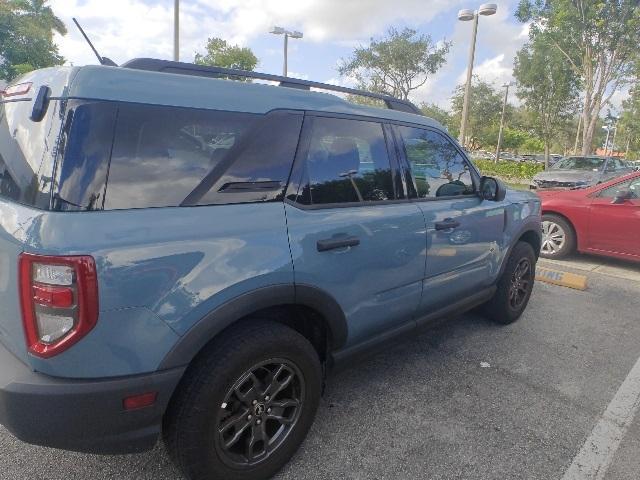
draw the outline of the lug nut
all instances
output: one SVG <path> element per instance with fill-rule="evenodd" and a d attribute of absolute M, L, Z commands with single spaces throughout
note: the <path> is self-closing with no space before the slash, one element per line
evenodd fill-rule
<path fill-rule="evenodd" d="M 252 415 L 248 415 L 247 420 L 249 420 L 249 421 L 253 418 Z"/>
<path fill-rule="evenodd" d="M 257 425 L 260 425 L 262 422 L 259 418 L 256 422 Z"/>
<path fill-rule="evenodd" d="M 270 408 L 268 408 L 267 411 L 267 413 L 271 413 L 272 409 Z"/>
<path fill-rule="evenodd" d="M 252 403 L 252 405 L 256 405 L 258 403 L 257 400 L 253 400 Z"/>
<path fill-rule="evenodd" d="M 265 399 L 265 401 L 269 401 L 270 397 L 268 396 L 266 396 Z"/>

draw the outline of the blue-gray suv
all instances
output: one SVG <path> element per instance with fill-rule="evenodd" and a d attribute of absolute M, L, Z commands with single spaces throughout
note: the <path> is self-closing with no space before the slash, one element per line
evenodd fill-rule
<path fill-rule="evenodd" d="M 85 452 L 120 453 L 148 450 L 162 437 L 172 458 L 188 479 L 260 480 L 272 476 L 294 454 L 312 424 L 328 371 L 428 322 L 478 307 L 500 324 L 512 323 L 523 313 L 531 294 L 540 244 L 540 201 L 532 193 L 507 190 L 499 180 L 482 176 L 440 124 L 423 116 L 409 101 L 296 79 L 150 59 L 135 59 L 122 66 L 57 67 L 28 74 L 2 92 L 0 104 L 0 422 L 17 437 L 29 443 Z M 376 108 L 347 102 L 336 93 L 365 95 L 388 108 Z"/>

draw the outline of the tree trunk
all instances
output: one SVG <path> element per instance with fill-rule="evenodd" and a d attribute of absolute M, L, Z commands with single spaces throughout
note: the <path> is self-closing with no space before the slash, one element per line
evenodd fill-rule
<path fill-rule="evenodd" d="M 548 170 L 549 168 L 550 148 L 549 141 L 545 139 L 544 156 L 545 154 L 545 170 Z"/>

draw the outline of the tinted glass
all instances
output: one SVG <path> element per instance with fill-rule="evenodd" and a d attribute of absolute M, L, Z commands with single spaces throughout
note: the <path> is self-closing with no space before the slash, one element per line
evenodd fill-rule
<path fill-rule="evenodd" d="M 132 105 L 120 105 L 108 178 L 105 209 L 115 209 L 178 206 L 225 157 L 250 129 L 259 117 L 253 114 L 222 112 L 182 108 Z"/>
<path fill-rule="evenodd" d="M 309 149 L 305 159 L 305 186 L 298 201 L 307 204 L 324 204 L 390 200 L 395 198 L 392 173 L 382 125 L 378 123 L 352 120 L 316 117 L 311 121 Z"/>
<path fill-rule="evenodd" d="M 69 102 L 66 118 L 60 141 L 60 148 L 62 160 L 57 177 L 57 188 L 54 193 L 53 204 L 55 210 L 94 210 L 103 208 L 105 188 L 117 110 L 116 104 L 104 102 L 86 103 Z"/>
<path fill-rule="evenodd" d="M 469 165 L 452 142 L 445 137 L 436 132 L 419 128 L 405 127 L 397 127 L 402 140 L 405 155 L 410 166 L 418 198 L 431 198 L 463 195 L 475 193 Z"/>
<path fill-rule="evenodd" d="M 279 200 L 283 198 L 286 185 L 291 169 L 297 148 L 303 117 L 302 113 L 284 112 L 275 111 L 263 116 L 241 142 L 236 142 L 233 149 L 226 150 L 224 157 L 193 193 L 194 201 L 201 205 L 227 203 L 236 203 Z"/>
<path fill-rule="evenodd" d="M 616 197 L 618 193 L 622 190 L 631 190 L 633 198 L 640 198 L 640 178 L 636 178 L 615 185 L 601 191 L 599 196 L 605 198 L 612 198 Z"/>
<path fill-rule="evenodd" d="M 598 171 L 603 169 L 605 164 L 605 159 L 596 157 L 565 157 L 553 165 L 552 169 L 563 170 L 583 170 Z"/>
<path fill-rule="evenodd" d="M 59 132 L 58 111 L 60 107 L 59 102 L 51 101 L 45 118 L 38 123 L 29 119 L 33 106 L 31 101 L 0 101 L 0 196 L 27 205 L 45 209 L 49 208 L 51 184 L 53 171 L 53 156 L 55 143 Z"/>

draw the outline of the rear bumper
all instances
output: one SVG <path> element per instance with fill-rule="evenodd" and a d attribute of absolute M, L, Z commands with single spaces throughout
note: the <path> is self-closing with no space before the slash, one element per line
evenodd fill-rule
<path fill-rule="evenodd" d="M 145 375 L 103 380 L 60 379 L 36 373 L 15 357 L 0 344 L 0 423 L 19 439 L 31 444 L 83 452 L 110 454 L 131 453 L 148 450 L 154 446 L 161 432 L 162 418 L 172 394 L 185 369 L 181 368 Z M 124 397 L 152 391 L 158 392 L 157 401 L 153 406 L 130 411 L 124 411 L 123 402 Z"/>

